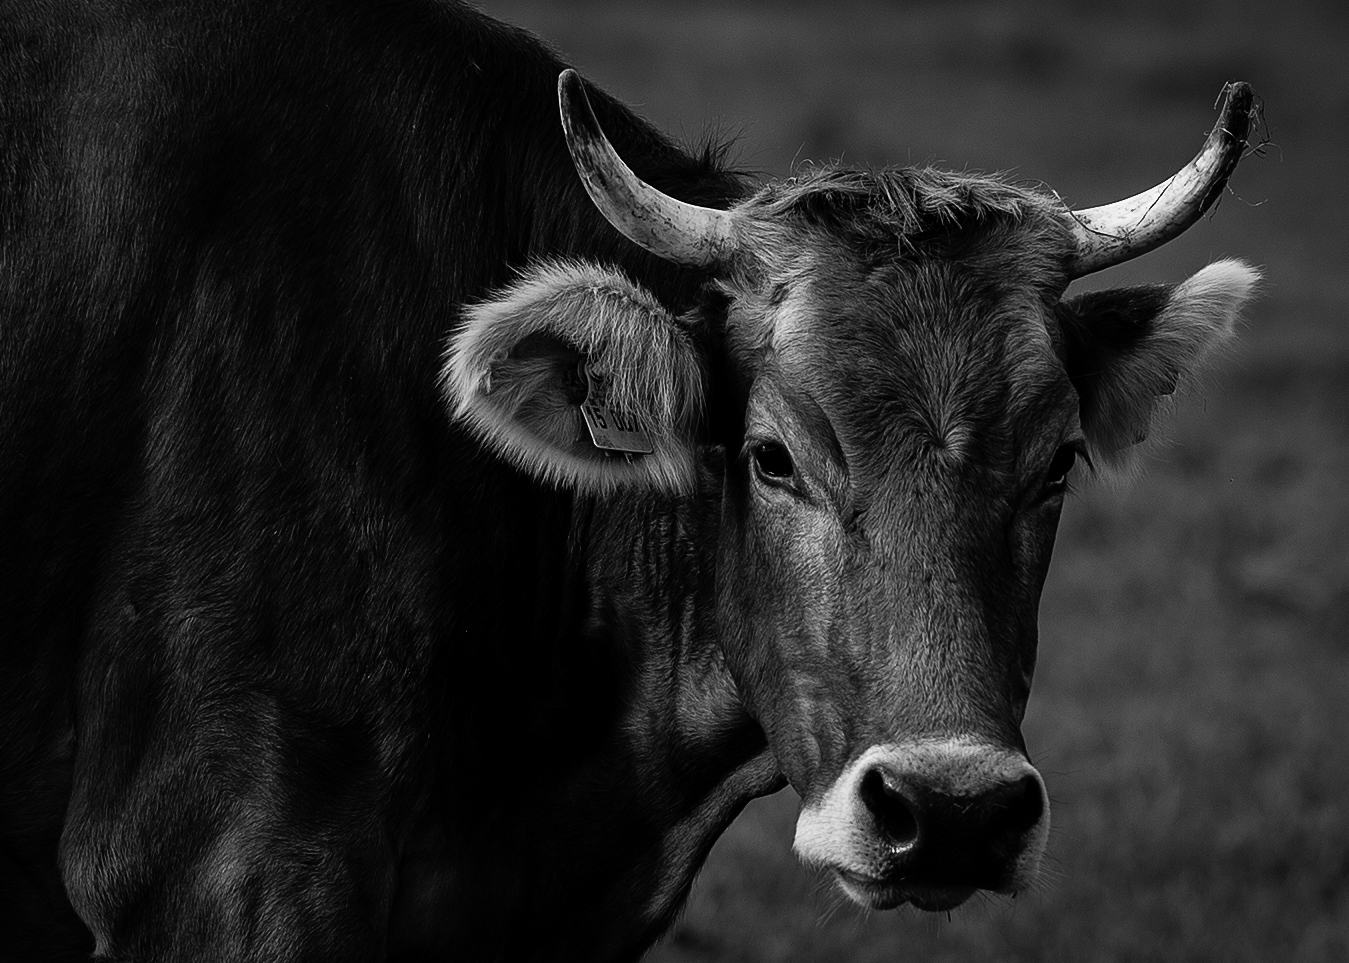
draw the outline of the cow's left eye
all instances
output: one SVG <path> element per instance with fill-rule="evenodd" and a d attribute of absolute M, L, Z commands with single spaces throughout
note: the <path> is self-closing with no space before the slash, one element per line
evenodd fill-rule
<path fill-rule="evenodd" d="M 790 455 L 784 446 L 776 442 L 768 442 L 756 443 L 750 451 L 756 470 L 760 476 L 770 481 L 780 481 L 790 478 L 794 473 L 794 467 Z"/>

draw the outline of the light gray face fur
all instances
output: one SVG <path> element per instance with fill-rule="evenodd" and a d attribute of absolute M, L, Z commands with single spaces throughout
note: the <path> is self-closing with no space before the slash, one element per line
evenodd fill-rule
<path fill-rule="evenodd" d="M 849 895 L 879 907 L 907 900 L 934 906 L 958 903 L 976 886 L 1014 892 L 1032 879 L 1047 830 L 1048 812 L 1042 782 L 1026 760 L 1019 731 L 1035 659 L 1036 611 L 1065 489 L 1053 466 L 1061 451 L 1085 450 L 1075 392 L 1051 336 L 1058 290 L 1012 274 L 982 275 L 978 257 L 958 261 L 918 258 L 871 264 L 801 238 L 793 260 L 815 265 L 781 281 L 769 297 L 732 297 L 730 329 L 765 333 L 748 394 L 740 457 L 729 471 L 721 589 L 729 660 L 789 779 L 805 802 L 797 845 L 802 857 L 835 870 Z M 980 805 L 1007 785 L 1033 785 L 1017 797 L 1028 816 L 995 839 L 1001 853 L 950 879 L 931 869 L 941 852 L 958 853 L 937 819 L 918 818 L 916 835 L 888 832 L 860 789 L 870 773 L 882 773 L 893 799 L 908 798 L 911 811 Z"/>

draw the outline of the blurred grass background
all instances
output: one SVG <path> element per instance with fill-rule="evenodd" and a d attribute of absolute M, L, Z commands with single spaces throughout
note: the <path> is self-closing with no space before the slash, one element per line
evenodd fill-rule
<path fill-rule="evenodd" d="M 740 163 L 782 177 L 801 161 L 839 159 L 862 165 L 930 163 L 957 169 L 1000 170 L 1050 185 L 1079 208 L 1110 201 L 1155 184 L 1189 160 L 1210 127 L 1224 81 L 1246 79 L 1265 100 L 1270 145 L 1244 161 L 1217 212 L 1161 251 L 1087 280 L 1085 287 L 1182 278 L 1218 256 L 1241 255 L 1266 270 L 1265 294 L 1249 313 L 1240 347 L 1176 410 L 1170 444 L 1153 453 L 1142 476 L 1121 486 L 1086 481 L 1067 506 L 1042 611 L 1040 660 L 1025 736 L 1050 786 L 1054 825 L 1044 886 L 1021 899 L 983 898 L 947 916 L 862 913 L 794 861 L 790 851 L 797 801 L 788 791 L 754 803 L 718 844 L 682 920 L 649 958 L 660 963 L 703 961 L 1349 961 L 1349 341 L 1345 164 L 1349 149 L 1349 22 L 1343 2 L 1158 0 L 1143 3 L 835 0 L 828 3 L 481 0 L 488 12 L 540 34 L 583 71 L 675 136 L 694 139 L 708 127 L 738 135 Z"/>

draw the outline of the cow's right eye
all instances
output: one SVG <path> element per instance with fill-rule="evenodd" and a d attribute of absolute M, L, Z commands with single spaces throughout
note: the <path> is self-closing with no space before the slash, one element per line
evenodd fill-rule
<path fill-rule="evenodd" d="M 1045 474 L 1045 490 L 1048 497 L 1065 493 L 1071 489 L 1068 477 L 1079 459 L 1086 459 L 1086 452 L 1082 442 L 1070 442 L 1059 447 L 1050 462 Z"/>
<path fill-rule="evenodd" d="M 785 447 L 778 443 L 772 441 L 756 443 L 750 451 L 757 473 L 767 481 L 781 481 L 792 477 L 794 470 L 791 458 Z"/>
<path fill-rule="evenodd" d="M 1046 472 L 1046 479 L 1050 487 L 1061 486 L 1066 483 L 1067 477 L 1076 463 L 1077 457 L 1077 450 L 1070 445 L 1063 445 L 1056 452 Z"/>

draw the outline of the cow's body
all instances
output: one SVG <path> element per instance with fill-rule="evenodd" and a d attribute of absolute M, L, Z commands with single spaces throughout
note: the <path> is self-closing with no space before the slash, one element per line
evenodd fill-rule
<path fill-rule="evenodd" d="M 1018 732 L 1034 658 L 1034 614 L 1066 467 L 1040 497 L 1041 465 L 1075 429 L 1079 381 L 1044 328 L 1064 285 L 1072 235 L 1033 198 L 988 182 L 969 188 L 982 233 L 941 254 L 945 268 L 832 274 L 810 303 L 844 303 L 853 289 L 919 290 L 940 313 L 957 287 L 950 331 L 896 297 L 904 371 L 945 350 L 958 402 L 965 341 L 981 364 L 1034 375 L 1045 383 L 920 435 L 869 432 L 799 337 L 768 347 L 736 332 L 717 368 L 766 350 L 774 373 L 728 377 L 713 393 L 731 414 L 657 484 L 626 484 L 633 458 L 551 461 L 462 413 L 491 394 L 492 366 L 442 376 L 442 353 L 464 305 L 481 302 L 536 261 L 596 262 L 623 276 L 553 267 L 535 278 L 665 318 L 752 307 L 745 276 L 674 264 L 622 239 L 587 197 L 556 118 L 557 60 L 529 37 L 455 6 L 433 3 L 17 4 L 0 12 L 0 958 L 7 960 L 424 959 L 634 959 L 668 923 L 716 836 L 747 801 L 791 780 L 808 802 L 797 848 L 838 871 L 849 892 L 876 905 L 954 906 L 977 886 L 1015 893 L 1033 873 L 1049 818 Z M 782 486 L 794 468 L 746 441 L 743 411 L 798 410 L 792 385 L 806 384 L 838 431 L 808 485 L 848 517 L 790 535 L 786 564 L 763 542 L 752 485 Z M 599 122 L 635 172 L 666 194 L 717 210 L 744 202 L 750 189 L 711 158 L 691 159 L 612 101 L 598 100 Z M 934 839 L 966 793 L 1018 814 L 989 830 L 996 855 L 945 847 L 914 856 L 902 825 L 935 792 Z M 792 704 L 821 719 L 824 689 L 867 704 L 872 674 L 892 697 L 929 669 L 919 697 L 800 740 Z M 815 236 L 832 228 L 812 197 L 849 205 L 866 194 L 856 179 L 764 198 L 760 209 Z M 758 661 L 780 607 L 840 654 Z M 1034 533 L 977 502 L 988 483 L 1030 473 Z M 810 332 L 789 257 L 764 303 Z M 856 453 L 894 449 L 920 467 L 904 488 Z M 946 468 L 926 459 L 934 437 L 961 475 L 966 508 L 947 511 Z M 883 373 L 865 398 L 885 408 L 911 389 Z M 951 531 L 1007 525 L 992 555 Z M 981 327 L 1008 297 L 1026 302 L 1028 315 Z M 890 835 L 879 851 L 855 825 L 855 809 Z M 964 678 L 971 666 L 1011 673 L 1005 688 Z M 983 565 L 1003 571 L 972 595 L 960 586 Z M 850 676 L 851 643 L 865 635 L 874 650 Z M 1025 442 L 1026 427 L 1051 421 L 1059 435 Z M 519 289 L 477 316 L 521 309 Z M 946 186 L 894 180 L 921 200 Z M 973 648 L 932 648 L 943 632 Z M 811 553 L 837 541 L 834 561 Z"/>
<path fill-rule="evenodd" d="M 460 303 L 477 299 L 539 252 L 562 250 L 625 261 L 677 303 L 682 276 L 619 238 L 585 199 L 556 122 L 556 62 L 526 37 L 453 7 L 280 6 L 225 4 L 212 16 L 172 9 L 101 16 L 72 4 L 59 31 L 38 5 L 9 5 L 4 16 L 0 233 L 0 451 L 0 945 L 16 959 L 78 958 L 93 947 L 65 895 L 118 959 L 145 951 L 128 922 L 195 915 L 208 949 L 184 935 L 179 960 L 266 946 L 269 921 L 287 915 L 312 959 L 364 959 L 427 947 L 481 947 L 480 959 L 572 956 L 604 934 L 597 958 L 632 955 L 668 918 L 716 833 L 749 797 L 775 786 L 772 768 L 740 772 L 765 746 L 740 724 L 689 587 L 708 583 L 694 505 L 582 505 L 477 452 L 447 420 L 436 384 L 444 338 Z M 724 203 L 739 186 L 631 123 L 626 142 L 654 182 L 692 199 Z M 614 527 L 623 523 L 653 539 L 636 580 Z"/>

